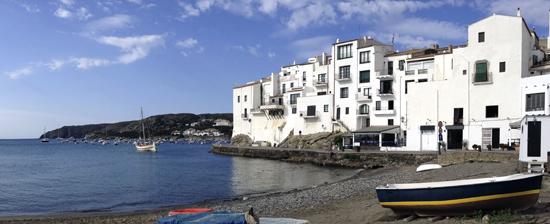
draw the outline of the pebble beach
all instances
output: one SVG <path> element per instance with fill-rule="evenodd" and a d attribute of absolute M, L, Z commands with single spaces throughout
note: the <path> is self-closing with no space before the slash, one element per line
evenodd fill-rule
<path fill-rule="evenodd" d="M 355 176 L 348 179 L 333 183 L 327 183 L 302 189 L 280 192 L 243 196 L 229 200 L 205 202 L 185 207 L 209 207 L 219 210 L 225 210 L 241 212 L 253 207 L 260 217 L 289 217 L 309 220 L 312 223 L 400 223 L 433 223 L 433 219 L 425 218 L 404 221 L 405 217 L 396 216 L 389 210 L 378 205 L 374 188 L 381 184 L 394 183 L 437 181 L 486 177 L 506 175 L 519 172 L 517 162 L 505 161 L 507 162 L 470 162 L 446 166 L 438 170 L 416 173 L 414 165 L 397 168 L 383 168 L 372 170 L 359 170 Z M 160 218 L 167 215 L 168 211 L 175 208 L 161 209 L 123 213 L 64 214 L 48 216 L 0 217 L 0 223 L 154 223 Z M 513 223 L 550 223 L 550 193 L 548 180 L 546 176 L 544 186 L 538 205 L 533 208 L 514 215 L 519 219 Z M 481 223 L 478 217 L 447 217 L 437 223 Z"/>

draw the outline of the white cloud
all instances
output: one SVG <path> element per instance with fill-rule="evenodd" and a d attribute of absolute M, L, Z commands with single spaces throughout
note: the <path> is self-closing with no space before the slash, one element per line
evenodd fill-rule
<path fill-rule="evenodd" d="M 52 60 L 50 61 L 52 62 L 46 63 L 46 66 L 52 71 L 58 70 L 65 65 L 66 62 L 64 60 L 54 59 Z"/>
<path fill-rule="evenodd" d="M 314 56 L 319 55 L 323 52 L 330 52 L 331 45 L 335 40 L 335 38 L 331 36 L 318 36 L 316 37 L 312 37 L 293 41 L 290 45 L 290 50 L 294 52 L 296 58 L 300 60 L 306 59 Z"/>
<path fill-rule="evenodd" d="M 141 4 L 144 2 L 141 0 L 127 0 L 128 2 L 140 5 Z"/>
<path fill-rule="evenodd" d="M 112 64 L 112 62 L 106 59 L 94 58 L 78 57 L 80 58 L 71 58 L 69 61 L 75 64 L 78 69 L 80 69 L 84 70 L 96 67 L 105 66 Z"/>
<path fill-rule="evenodd" d="M 99 37 L 98 42 L 100 43 L 117 47 L 124 53 L 118 57 L 117 61 L 118 63 L 127 64 L 132 63 L 147 56 L 153 48 L 160 46 L 164 44 L 164 38 L 160 35 L 145 35 L 141 36 L 120 37 L 108 36 Z"/>
<path fill-rule="evenodd" d="M 180 19 L 184 19 L 195 16 L 198 16 L 214 7 L 222 9 L 229 12 L 247 17 L 253 16 L 255 10 L 254 5 L 254 1 L 250 0 L 236 0 L 232 1 L 224 0 L 198 0 L 193 4 L 180 1 L 179 4 L 182 9 Z"/>
<path fill-rule="evenodd" d="M 465 38 L 467 34 L 466 26 L 461 26 L 454 23 L 443 21 L 433 20 L 429 20 L 421 18 L 407 18 L 402 21 L 391 25 L 385 26 L 385 30 L 398 34 L 410 35 L 415 36 L 420 36 L 428 38 L 442 39 L 449 40 L 456 40 Z"/>
<path fill-rule="evenodd" d="M 60 0 L 61 3 L 68 6 L 72 6 L 75 2 L 74 0 Z"/>
<path fill-rule="evenodd" d="M 90 32 L 94 33 L 95 32 L 114 30 L 128 27 L 132 25 L 135 21 L 135 18 L 129 15 L 123 14 L 119 14 L 111 16 L 110 16 L 99 19 L 91 22 L 86 25 L 86 29 Z"/>
<path fill-rule="evenodd" d="M 28 66 L 12 71 L 4 73 L 9 77 L 7 78 L 14 80 L 19 78 L 23 76 L 29 75 L 33 73 L 33 68 L 30 66 Z"/>
<path fill-rule="evenodd" d="M 526 19 L 529 24 L 533 24 L 539 26 L 548 27 L 548 11 L 550 8 L 550 1 L 546 0 L 528 0 L 530 1 L 522 0 L 497 0 L 490 2 L 486 2 L 483 4 L 488 4 L 488 7 L 484 7 L 484 9 L 487 9 L 487 13 L 496 13 L 508 15 L 516 15 L 517 7 L 520 7 L 521 11 L 521 15 Z"/>
<path fill-rule="evenodd" d="M 61 7 L 57 9 L 54 13 L 55 16 L 61 18 L 70 18 L 72 17 L 72 13 L 71 12 L 67 10 L 62 7 Z"/>
<path fill-rule="evenodd" d="M 335 23 L 336 13 L 331 5 L 322 3 L 321 2 L 317 2 L 306 7 L 302 9 L 294 11 L 291 16 L 289 21 L 287 23 L 288 27 L 293 30 L 313 24 L 320 25 L 329 24 Z"/>
<path fill-rule="evenodd" d="M 89 12 L 87 8 L 81 7 L 76 11 L 76 15 L 79 20 L 81 20 L 85 21 L 92 17 L 93 15 Z"/>
<path fill-rule="evenodd" d="M 268 52 L 267 54 L 268 58 L 273 58 L 277 55 L 273 52 Z"/>
<path fill-rule="evenodd" d="M 21 3 L 21 7 L 23 7 L 27 12 L 32 13 L 36 13 L 40 12 L 40 10 L 36 5 L 22 4 Z"/>
<path fill-rule="evenodd" d="M 238 51 L 239 51 L 247 53 L 253 56 L 258 57 L 262 56 L 261 52 L 260 54 L 261 45 L 257 44 L 255 45 L 246 45 L 248 46 L 240 45 L 235 45 L 230 48 L 237 50 Z"/>
<path fill-rule="evenodd" d="M 204 49 L 201 45 L 200 47 L 198 40 L 194 38 L 188 38 L 186 39 L 177 41 L 175 45 L 176 45 L 176 47 L 180 48 L 180 53 L 185 56 L 189 56 L 191 52 L 201 53 L 205 50 Z"/>

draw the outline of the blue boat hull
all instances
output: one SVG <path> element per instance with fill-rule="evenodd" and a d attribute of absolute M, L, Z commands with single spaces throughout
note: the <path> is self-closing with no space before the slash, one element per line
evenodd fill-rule
<path fill-rule="evenodd" d="M 524 210 L 534 205 L 538 199 L 541 187 L 542 179 L 542 175 L 532 175 L 528 177 L 514 180 L 454 186 L 413 188 L 401 189 L 395 189 L 380 187 L 376 189 L 380 204 L 384 207 L 392 209 L 395 213 L 402 214 L 416 214 L 422 216 L 448 216 L 470 214 L 480 211 L 486 211 L 506 209 L 519 210 Z"/>

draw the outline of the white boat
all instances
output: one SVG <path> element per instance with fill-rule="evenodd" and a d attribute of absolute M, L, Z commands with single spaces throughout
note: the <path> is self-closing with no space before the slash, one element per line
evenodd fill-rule
<path fill-rule="evenodd" d="M 47 137 L 46 136 L 47 131 L 46 133 L 46 127 L 44 127 L 44 131 L 43 134 L 44 132 L 43 136 L 45 137 L 41 138 L 41 142 L 44 143 L 48 143 L 49 142 L 49 138 Z"/>
<path fill-rule="evenodd" d="M 417 166 L 416 172 L 421 172 L 431 170 L 437 169 L 441 169 L 442 167 L 441 165 L 437 164 L 423 164 L 418 167 Z"/>
<path fill-rule="evenodd" d="M 146 139 L 145 128 L 143 120 L 143 111 L 141 107 L 141 121 L 142 135 L 144 136 L 140 136 L 140 138 L 135 144 L 136 149 L 139 151 L 148 151 L 155 152 L 157 151 L 155 142 L 152 140 L 148 140 Z"/>

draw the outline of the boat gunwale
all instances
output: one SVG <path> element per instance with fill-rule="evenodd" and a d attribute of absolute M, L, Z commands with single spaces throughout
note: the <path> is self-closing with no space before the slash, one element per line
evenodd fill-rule
<path fill-rule="evenodd" d="M 519 173 L 505 176 L 493 177 L 480 178 L 457 180 L 443 181 L 429 182 L 413 183 L 393 184 L 381 185 L 375 188 L 377 190 L 388 190 L 393 191 L 406 190 L 433 189 L 446 188 L 466 186 L 473 186 L 478 185 L 499 183 L 515 181 L 531 178 L 539 176 L 543 176 L 543 174 L 525 173 Z M 513 177 L 515 178 L 501 179 L 497 178 Z M 431 184 L 435 184 L 440 186 L 428 186 Z M 479 182 L 471 182 L 473 181 L 481 181 Z M 451 184 L 456 183 L 458 184 Z"/>

